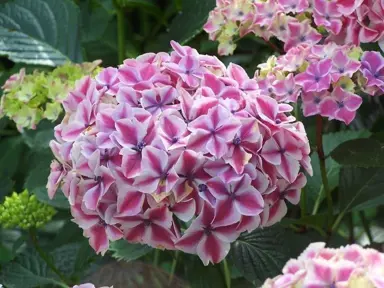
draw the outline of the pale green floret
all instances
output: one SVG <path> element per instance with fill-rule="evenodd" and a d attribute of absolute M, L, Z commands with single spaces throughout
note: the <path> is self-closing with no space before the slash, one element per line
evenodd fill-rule
<path fill-rule="evenodd" d="M 15 121 L 19 129 L 27 128 L 31 129 L 35 129 L 37 124 L 44 118 L 54 121 L 58 118 L 63 111 L 61 104 L 62 100 L 67 96 L 68 92 L 74 88 L 76 81 L 87 75 L 95 76 L 98 70 L 98 65 L 102 62 L 97 61 L 90 63 L 84 63 L 80 64 L 68 63 L 58 67 L 50 72 L 35 71 L 31 74 L 24 76 L 24 72 L 20 71 L 20 75 L 19 80 L 15 81 L 8 85 L 1 100 L 0 109 L 2 116 L 6 116 Z"/>
<path fill-rule="evenodd" d="M 18 227 L 26 230 L 32 228 L 38 228 L 42 226 L 51 220 L 53 216 L 56 212 L 54 208 L 46 204 L 42 203 L 38 201 L 35 195 L 29 195 L 28 191 L 24 190 L 22 193 L 18 193 L 14 192 L 11 196 L 6 197 L 4 203 L 0 205 L 0 225 L 6 228 L 13 228 Z"/>

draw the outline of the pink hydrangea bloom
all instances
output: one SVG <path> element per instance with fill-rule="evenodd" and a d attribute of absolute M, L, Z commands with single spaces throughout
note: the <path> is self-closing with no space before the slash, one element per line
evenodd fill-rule
<path fill-rule="evenodd" d="M 319 42 L 323 37 L 330 41 L 334 41 L 338 44 L 350 44 L 359 45 L 361 42 L 365 43 L 374 42 L 384 43 L 384 3 L 380 0 L 339 0 L 335 1 L 321 0 L 273 0 L 263 1 L 241 0 L 231 0 L 217 3 L 217 7 L 211 12 L 204 28 L 211 40 L 216 40 L 220 42 L 219 47 L 224 46 L 232 47 L 229 49 L 219 49 L 219 54 L 225 55 L 232 54 L 236 46 L 228 45 L 238 33 L 241 38 L 249 33 L 253 33 L 257 36 L 266 39 L 275 37 L 284 42 L 284 50 L 287 51 L 294 47 L 305 44 L 313 45 Z M 302 13 L 306 13 L 307 18 L 303 19 Z M 300 22 L 294 17 L 299 15 Z M 222 38 L 218 35 L 227 35 Z"/>
<path fill-rule="evenodd" d="M 325 248 L 325 243 L 311 243 L 297 259 L 292 259 L 288 261 L 282 270 L 283 274 L 271 279 L 267 279 L 261 288 L 277 288 L 332 287 L 343 287 L 347 288 L 360 287 L 375 287 L 379 288 L 383 287 L 384 274 L 384 254 L 372 249 L 365 249 L 355 244 L 336 249 L 330 248 Z"/>
<path fill-rule="evenodd" d="M 302 107 L 305 116 L 319 115 L 345 122 L 349 124 L 356 115 L 356 110 L 360 105 L 357 97 L 347 97 L 358 101 L 351 107 L 344 106 L 337 109 L 335 105 L 336 94 L 341 94 L 337 87 L 341 87 L 348 92 L 362 91 L 373 96 L 382 95 L 384 91 L 384 57 L 378 52 L 367 51 L 362 54 L 358 50 L 359 43 L 378 43 L 382 50 L 384 46 L 384 2 L 380 0 L 339 0 L 335 1 L 321 0 L 274 0 L 262 1 L 240 0 L 217 1 L 217 6 L 210 15 L 205 30 L 210 34 L 210 38 L 220 41 L 219 48 L 223 45 L 232 48 L 229 50 L 219 49 L 219 54 L 224 55 L 228 52 L 232 53 L 236 46 L 224 44 L 233 43 L 233 39 L 238 33 L 241 38 L 250 32 L 267 41 L 274 42 L 274 37 L 281 41 L 283 45 L 277 44 L 275 50 L 280 53 L 283 49 L 285 53 L 278 57 L 272 66 L 262 64 L 256 74 L 257 87 L 253 91 L 261 95 L 268 95 L 280 102 L 295 102 L 302 98 L 303 103 Z M 215 19 L 220 19 L 220 24 L 211 29 Z M 225 37 L 215 37 L 218 35 L 228 35 Z M 323 98 L 327 98 L 325 102 L 320 104 Z"/>
<path fill-rule="evenodd" d="M 51 141 L 51 147 L 57 160 L 52 163 L 48 184 L 49 196 L 53 197 L 57 188 L 61 187 L 71 206 L 71 214 L 97 253 L 106 253 L 110 242 L 121 238 L 133 243 L 141 243 L 162 249 L 178 249 L 199 255 L 204 264 L 220 262 L 227 254 L 231 244 L 241 233 L 278 222 L 286 214 L 286 207 L 280 196 L 296 206 L 305 177 L 300 170 L 312 172 L 309 160 L 309 143 L 302 125 L 289 115 L 293 108 L 285 103 L 280 103 L 259 87 L 257 79 L 249 77 L 241 66 L 233 64 L 226 67 L 215 57 L 199 54 L 195 49 L 172 42 L 173 52 L 156 54 L 150 53 L 126 61 L 118 68 L 105 68 L 94 79 L 88 78 L 81 80 L 63 103 L 66 113 L 62 123 L 55 128 L 56 141 Z M 293 102 L 301 90 L 292 73 L 285 81 L 275 83 L 276 77 L 270 82 L 281 99 L 286 92 Z M 189 225 L 183 234 L 177 219 Z"/>

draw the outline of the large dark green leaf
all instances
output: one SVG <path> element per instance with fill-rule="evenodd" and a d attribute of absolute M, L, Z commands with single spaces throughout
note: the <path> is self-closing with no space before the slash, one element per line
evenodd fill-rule
<path fill-rule="evenodd" d="M 186 274 L 188 277 L 188 281 L 191 288 L 201 288 L 222 287 L 226 287 L 225 284 L 223 275 L 220 270 L 220 266 L 218 265 L 212 266 L 214 265 L 204 266 L 200 260 L 200 259 L 193 258 L 195 259 L 191 261 L 188 261 L 188 265 L 186 265 Z"/>
<path fill-rule="evenodd" d="M 20 136 L 2 138 L 0 141 L 0 151 L 2 151 L 0 158 L 0 176 L 12 178 L 17 170 L 18 166 L 19 166 L 19 162 L 23 154 L 23 148 L 24 148 L 22 139 Z"/>
<path fill-rule="evenodd" d="M 313 169 L 313 177 L 307 177 L 307 184 L 305 187 L 307 198 L 307 204 L 311 211 L 314 207 L 316 201 L 319 197 L 318 204 L 324 198 L 323 187 L 320 170 L 320 166 L 317 152 L 313 152 L 311 156 L 311 161 Z M 323 136 L 323 145 L 325 155 L 328 156 L 337 146 L 346 141 L 354 139 L 362 138 L 366 138 L 370 136 L 370 132 L 365 130 L 359 131 L 342 131 L 335 133 L 330 133 Z M 331 190 L 335 189 L 339 184 L 339 179 L 340 165 L 330 157 L 327 157 L 326 162 L 326 166 L 328 182 Z"/>
<path fill-rule="evenodd" d="M 104 33 L 107 27 L 109 22 L 113 16 L 102 4 L 95 0 L 89 0 L 80 2 L 82 26 L 82 42 L 86 42 L 95 41 L 100 39 Z"/>
<path fill-rule="evenodd" d="M 169 43 L 172 40 L 176 41 L 183 45 L 193 38 L 202 31 L 202 28 L 206 21 L 208 17 L 209 12 L 214 9 L 215 5 L 215 0 L 207 0 L 203 1 L 195 0 L 182 0 L 182 9 L 172 22 L 167 33 L 160 36 L 156 42 L 157 44 L 154 48 L 159 51 L 169 51 L 171 47 Z"/>
<path fill-rule="evenodd" d="M 103 63 L 102 62 L 103 66 L 115 66 L 119 64 L 118 61 L 117 35 L 116 30 L 117 32 L 117 23 L 114 19 L 114 21 L 110 21 L 105 31 L 102 35 L 100 39 L 96 41 L 91 41 L 84 43 L 85 53 L 88 60 L 102 59 Z"/>
<path fill-rule="evenodd" d="M 117 259 L 127 261 L 127 262 L 135 260 L 145 255 L 150 252 L 152 248 L 146 245 L 137 244 L 133 244 L 129 243 L 125 240 L 119 240 L 112 243 L 111 244 L 109 249 L 112 251 L 112 256 Z"/>
<path fill-rule="evenodd" d="M 55 124 L 49 121 L 44 121 L 38 124 L 38 125 L 36 130 L 27 130 L 23 131 L 22 136 L 26 144 L 35 152 L 35 151 L 39 151 L 44 149 L 48 152 L 46 153 L 52 155 L 49 148 L 49 143 L 53 138 L 54 140 L 54 130 Z"/>
<path fill-rule="evenodd" d="M 266 278 L 275 276 L 281 273 L 281 269 L 289 258 L 293 257 L 297 257 L 300 252 L 313 240 L 306 235 L 296 234 L 285 228 L 279 225 L 266 228 L 260 228 L 250 233 L 241 235 L 241 237 L 232 244 L 230 255 L 241 274 L 250 281 L 257 285 L 265 281 Z"/>
<path fill-rule="evenodd" d="M 0 4 L 0 55 L 6 55 L 13 61 L 34 64 L 53 66 L 59 65 L 69 60 L 77 62 L 81 60 L 81 55 L 79 29 L 80 18 L 79 10 L 72 0 L 62 0 L 58 1 L 46 0 L 14 0 L 4 4 Z"/>
<path fill-rule="evenodd" d="M 68 287 L 63 285 L 60 281 L 56 279 L 52 272 L 49 269 L 44 261 L 34 252 L 30 251 L 23 254 L 19 256 L 16 260 L 9 264 L 5 265 L 1 272 L 0 277 L 0 282 L 8 287 L 13 288 L 32 288 L 41 285 L 58 285 L 62 287 Z"/>
<path fill-rule="evenodd" d="M 5 197 L 11 193 L 13 189 L 13 182 L 10 178 L 6 177 L 0 177 L 0 203 L 2 203 Z"/>
<path fill-rule="evenodd" d="M 339 198 L 339 203 L 340 211 L 361 210 L 370 207 L 375 207 L 384 204 L 384 196 L 383 192 L 384 188 L 384 168 L 369 168 L 349 167 L 345 167 L 341 169 L 340 177 Z"/>
<path fill-rule="evenodd" d="M 346 166 L 369 167 L 384 167 L 384 147 L 378 140 L 367 138 L 369 139 L 358 139 L 347 141 L 341 144 L 335 149 L 331 153 L 332 158 L 340 164 Z"/>
<path fill-rule="evenodd" d="M 80 250 L 81 244 L 79 243 L 71 243 L 59 247 L 52 251 L 51 253 L 53 261 L 54 262 L 56 267 L 65 275 L 69 277 L 75 272 L 76 272 L 75 267 L 76 260 L 78 253 Z"/>

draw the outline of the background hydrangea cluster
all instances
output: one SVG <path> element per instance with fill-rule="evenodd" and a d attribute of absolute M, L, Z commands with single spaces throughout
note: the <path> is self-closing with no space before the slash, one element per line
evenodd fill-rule
<path fill-rule="evenodd" d="M 32 74 L 26 74 L 24 67 L 18 73 L 13 75 L 6 81 L 2 87 L 4 93 L 1 98 L 0 109 L 0 117 L 7 116 L 15 122 L 19 130 L 25 128 L 32 129 L 36 129 L 36 125 L 43 119 L 47 119 L 51 121 L 55 121 L 63 111 L 61 102 L 67 95 L 68 91 L 74 88 L 75 81 L 86 75 L 91 75 L 97 72 L 97 68 L 101 61 L 97 60 L 92 63 L 73 64 L 69 62 L 56 68 L 52 72 L 47 72 L 35 70 Z"/>
<path fill-rule="evenodd" d="M 241 67 L 231 63 L 227 68 L 215 57 L 199 54 L 195 49 L 172 42 L 173 53 L 144 54 L 135 59 L 128 59 L 117 68 L 110 67 L 103 70 L 93 79 L 89 77 L 83 78 L 63 102 L 66 114 L 61 124 L 55 127 L 56 140 L 49 144 L 58 161 L 53 161 L 47 189 L 52 198 L 59 185 L 70 203 L 74 221 L 82 228 L 92 247 L 98 252 L 105 253 L 110 242 L 124 237 L 127 241 L 143 243 L 157 248 L 176 249 L 199 255 L 205 265 L 219 262 L 227 255 L 231 243 L 243 232 L 271 225 L 281 220 L 287 212 L 286 201 L 296 205 L 300 199 L 300 191 L 307 181 L 300 167 L 311 173 L 309 144 L 303 125 L 289 114 L 292 107 L 260 93 L 256 81 L 249 78 Z"/>
<path fill-rule="evenodd" d="M 310 244 L 297 259 L 292 259 L 287 262 L 283 269 L 283 274 L 271 279 L 267 279 L 262 288 L 290 288 L 313 287 L 335 287 L 358 288 L 377 288 L 384 287 L 384 254 L 373 249 L 363 248 L 358 245 L 350 245 L 336 249 L 330 248 L 325 248 L 325 243 L 320 242 Z"/>
<path fill-rule="evenodd" d="M 384 59 L 379 52 L 363 52 L 359 46 L 362 43 L 384 42 L 384 1 L 334 1 L 320 0 L 306 1 L 275 0 L 261 1 L 237 0 L 232 1 L 218 0 L 216 9 L 211 12 L 204 29 L 210 34 L 210 39 L 219 41 L 219 55 L 231 54 L 236 47 L 233 37 L 238 35 L 242 37 L 251 32 L 265 40 L 279 52 L 283 52 L 269 41 L 273 36 L 284 43 L 285 54 L 278 57 L 272 56 L 266 63 L 261 65 L 255 76 L 262 94 L 271 96 L 280 102 L 296 102 L 301 98 L 304 116 L 319 115 L 344 122 L 348 124 L 355 118 L 356 112 L 362 102 L 362 98 L 355 93 L 362 91 L 373 96 L 384 94 Z"/>

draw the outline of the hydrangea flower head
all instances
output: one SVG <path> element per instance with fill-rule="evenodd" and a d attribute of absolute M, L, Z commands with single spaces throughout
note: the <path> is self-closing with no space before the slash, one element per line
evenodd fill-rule
<path fill-rule="evenodd" d="M 325 247 L 325 243 L 311 243 L 297 259 L 292 259 L 288 261 L 282 270 L 283 274 L 271 279 L 267 279 L 262 288 L 273 288 L 277 287 L 292 288 L 317 287 L 373 288 L 379 288 L 383 287 L 384 273 L 384 254 L 372 249 L 365 249 L 355 244 L 335 249 Z"/>
<path fill-rule="evenodd" d="M 296 205 L 300 196 L 300 190 L 305 184 L 305 175 L 299 171 L 303 168 L 311 173 L 308 140 L 301 124 L 288 114 L 293 107 L 278 102 L 258 89 L 257 80 L 249 77 L 241 66 L 232 63 L 227 67 L 215 57 L 198 53 L 195 49 L 172 42 L 173 52 L 142 55 L 135 59 L 128 59 L 117 68 L 105 68 L 95 78 L 87 77 L 79 81 L 63 102 L 66 114 L 62 122 L 55 129 L 56 141 L 51 141 L 50 146 L 56 158 L 52 165 L 47 185 L 49 196 L 53 197 L 59 186 L 68 199 L 74 220 L 83 230 L 91 245 L 97 253 L 106 253 L 110 242 L 122 238 L 129 242 L 146 244 L 159 249 L 177 249 L 198 255 L 205 265 L 220 262 L 228 253 L 231 244 L 241 233 L 278 222 L 287 213 L 284 199 Z M 292 99 L 298 91 L 292 75 L 286 82 L 279 84 L 281 94 L 293 88 Z M 185 231 L 180 228 L 179 221 L 185 222 L 188 227 Z M 273 191 L 274 198 L 267 195 Z"/>
<path fill-rule="evenodd" d="M 12 119 L 16 124 L 19 130 L 24 128 L 35 129 L 37 124 L 43 119 L 47 119 L 53 121 L 57 119 L 62 112 L 61 101 L 66 97 L 69 90 L 73 88 L 75 81 L 81 78 L 85 75 L 90 75 L 96 72 L 97 68 L 101 61 L 95 61 L 92 63 L 87 63 L 77 64 L 67 63 L 54 69 L 52 72 L 43 72 L 35 71 L 31 74 L 26 75 L 24 67 L 18 73 L 11 76 L 4 84 L 1 88 L 5 91 L 1 99 L 0 106 L 0 116 L 6 116 Z"/>
<path fill-rule="evenodd" d="M 53 216 L 56 212 L 54 208 L 48 205 L 42 203 L 38 201 L 35 195 L 30 195 L 26 189 L 22 193 L 18 193 L 14 192 L 11 196 L 7 196 L 3 204 L 0 204 L 0 224 L 6 228 L 13 228 L 18 227 L 26 230 L 30 228 L 38 228 L 50 221 Z"/>

